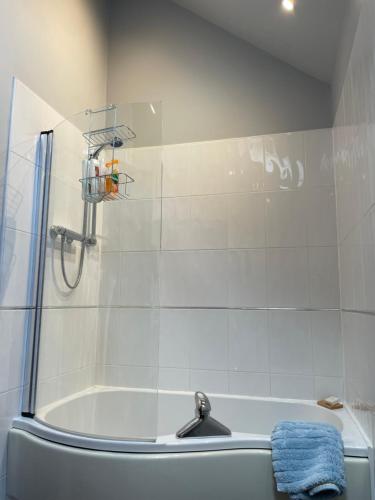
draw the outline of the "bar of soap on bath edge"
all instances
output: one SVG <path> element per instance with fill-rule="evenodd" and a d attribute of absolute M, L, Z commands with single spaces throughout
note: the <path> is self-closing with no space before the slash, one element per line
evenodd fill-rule
<path fill-rule="evenodd" d="M 334 396 L 330 396 L 330 397 L 317 401 L 317 404 L 328 409 L 333 410 L 339 409 L 343 408 L 343 404 L 341 402 L 338 398 Z"/>

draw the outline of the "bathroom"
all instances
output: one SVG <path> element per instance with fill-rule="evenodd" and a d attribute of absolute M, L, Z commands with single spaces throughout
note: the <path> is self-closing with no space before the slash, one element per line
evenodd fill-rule
<path fill-rule="evenodd" d="M 111 500 L 188 499 L 199 495 L 211 500 L 333 498 L 375 500 L 375 394 L 372 388 L 375 377 L 375 175 L 373 163 L 375 156 L 375 0 L 53 0 L 3 0 L 0 28 L 0 500 Z M 335 460 L 345 480 L 325 477 L 297 492 L 283 488 L 277 468 L 277 433 L 282 425 L 298 425 L 335 433 Z M 319 469 L 328 452 L 316 437 L 306 458 Z"/>

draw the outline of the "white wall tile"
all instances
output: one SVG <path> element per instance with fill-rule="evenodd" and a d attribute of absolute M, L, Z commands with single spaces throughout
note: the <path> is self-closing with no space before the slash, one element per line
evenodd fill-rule
<path fill-rule="evenodd" d="M 312 343 L 310 329 L 310 320 L 308 312 L 294 311 L 268 311 L 268 318 L 269 344 L 269 357 L 270 371 L 274 373 L 301 374 L 309 375 L 313 373 L 313 366 Z"/>
<path fill-rule="evenodd" d="M 190 159 L 191 181 L 191 195 L 219 194 L 227 192 L 227 181 L 226 177 L 227 167 L 223 160 L 226 156 L 228 149 L 227 141 L 211 141 L 207 142 L 190 143 L 191 155 Z"/>
<path fill-rule="evenodd" d="M 234 372 L 229 372 L 229 390 L 230 394 L 245 395 L 256 397 L 265 397 L 270 396 L 270 378 L 268 373 L 256 373 Z"/>
<path fill-rule="evenodd" d="M 343 382 L 343 377 L 322 377 L 318 376 L 320 377 L 315 377 L 315 399 L 319 400 L 320 399 L 324 399 L 330 396 L 334 396 L 341 399 L 344 397 Z"/>
<path fill-rule="evenodd" d="M 361 267 L 362 271 L 357 278 L 357 282 L 363 291 L 363 298 L 364 302 L 363 306 L 365 310 L 375 311 L 375 282 L 374 278 L 375 274 L 375 209 L 373 208 L 362 220 L 360 228 L 360 247 L 353 250 L 360 254 L 360 257 L 362 265 Z"/>
<path fill-rule="evenodd" d="M 314 374 L 322 376 L 329 376 L 342 377 L 342 341 L 340 325 L 340 313 L 337 311 L 317 311 L 310 313 L 311 323 L 311 329 L 314 358 Z"/>
<path fill-rule="evenodd" d="M 264 190 L 264 156 L 263 137 L 250 137 L 248 138 L 242 138 L 223 141 L 225 144 L 225 153 L 222 159 L 225 166 L 225 192 L 235 193 L 250 192 L 259 192 Z"/>
<path fill-rule="evenodd" d="M 84 367 L 85 352 L 93 347 L 96 341 L 95 337 L 91 339 L 86 337 L 88 326 L 84 316 L 96 313 L 90 310 L 74 309 L 65 309 L 60 311 L 59 319 L 62 323 L 61 346 L 61 358 L 60 373 L 65 373 L 79 370 Z"/>
<path fill-rule="evenodd" d="M 158 372 L 156 367 L 130 366 L 119 366 L 103 365 L 100 380 L 103 385 L 114 386 L 121 386 L 133 388 L 157 388 L 158 380 Z"/>
<path fill-rule="evenodd" d="M 65 120 L 57 125 L 54 129 L 54 137 L 52 164 L 52 176 L 61 180 L 79 189 L 81 185 L 78 180 L 82 177 L 82 160 L 87 157 L 87 143 L 82 134 L 82 130 L 78 127 L 86 128 L 84 123 L 79 124 L 79 118 L 77 125 L 74 121 Z M 98 157 L 104 158 L 103 154 Z"/>
<path fill-rule="evenodd" d="M 220 370 L 227 369 L 228 364 L 227 319 L 227 314 L 226 310 L 184 309 L 161 309 L 160 336 L 159 364 L 166 367 Z"/>
<path fill-rule="evenodd" d="M 82 366 L 82 359 L 83 349 L 88 346 L 83 346 L 83 339 L 81 334 L 81 328 L 79 332 L 73 325 L 77 325 L 80 318 L 79 310 L 71 309 L 61 310 L 60 320 L 63 325 L 63 329 L 61 341 L 61 350 L 62 348 L 60 364 L 60 373 L 65 373 L 79 370 Z"/>
<path fill-rule="evenodd" d="M 339 291 L 338 264 L 337 247 L 309 247 L 308 251 L 309 271 L 310 305 L 314 307 L 329 308 L 335 308 L 339 307 L 340 300 Z"/>
<path fill-rule="evenodd" d="M 373 415 L 372 408 L 375 402 L 374 373 L 373 353 L 375 348 L 375 319 L 372 315 L 357 313 L 350 313 L 344 312 L 342 316 L 342 323 L 345 365 L 345 375 L 346 397 L 349 402 L 352 406 L 354 412 L 359 419 L 370 439 L 374 438 L 372 425 Z"/>
<path fill-rule="evenodd" d="M 302 132 L 264 136 L 265 163 L 265 190 L 270 191 L 297 189 L 303 187 L 305 180 L 305 162 L 304 137 Z"/>
<path fill-rule="evenodd" d="M 160 367 L 159 370 L 158 388 L 161 389 L 168 390 L 189 391 L 189 370 L 187 369 L 174 368 Z"/>
<path fill-rule="evenodd" d="M 215 249 L 226 248 L 228 239 L 228 223 L 227 196 L 210 196 L 206 197 L 196 196 L 191 198 L 191 224 L 192 238 L 191 245 L 186 248 L 211 249 Z"/>
<path fill-rule="evenodd" d="M 121 286 L 122 278 L 121 274 L 122 270 L 122 262 L 123 258 L 120 252 L 101 253 L 100 270 L 100 279 L 99 302 L 102 305 L 122 305 Z"/>
<path fill-rule="evenodd" d="M 159 364 L 163 367 L 168 367 L 189 368 L 190 358 L 190 340 L 189 336 L 191 329 L 189 320 L 191 316 L 190 311 L 175 309 L 162 309 L 160 313 L 160 334 L 159 357 Z"/>
<path fill-rule="evenodd" d="M 364 272 L 361 247 L 360 228 L 352 230 L 339 247 L 340 259 L 340 281 L 341 303 L 341 308 L 360 310 L 364 308 L 365 301 Z"/>
<path fill-rule="evenodd" d="M 190 306 L 206 307 L 213 306 L 226 306 L 228 299 L 228 290 L 227 285 L 228 281 L 227 260 L 227 255 L 225 251 L 191 251 L 189 252 L 163 252 L 161 255 L 160 282 L 160 302 L 162 306 L 175 306 L 179 307 Z"/>
<path fill-rule="evenodd" d="M 21 386 L 23 382 L 22 378 L 23 374 L 24 348 L 24 344 L 26 336 L 27 320 L 29 312 L 24 310 L 8 311 L 4 310 L 0 312 L 0 393 L 12 390 Z"/>
<path fill-rule="evenodd" d="M 191 149 L 189 144 L 181 144 L 177 145 L 171 145 L 163 148 L 163 185 L 162 187 L 163 197 L 170 197 L 190 195 L 192 191 L 192 186 L 191 171 L 190 167 L 191 163 L 190 154 Z"/>
<path fill-rule="evenodd" d="M 334 187 L 320 187 L 308 191 L 307 196 L 308 201 L 306 219 L 308 227 L 308 245 L 337 245 L 336 220 L 336 205 Z"/>
<path fill-rule="evenodd" d="M 122 270 L 120 275 L 117 279 L 121 282 L 121 299 L 123 305 L 132 306 L 154 306 L 159 304 L 159 252 L 127 252 L 122 254 Z"/>
<path fill-rule="evenodd" d="M 44 296 L 43 297 L 43 305 L 52 307 L 63 306 L 85 306 L 98 304 L 99 280 L 95 277 L 104 271 L 100 268 L 100 256 L 97 248 L 86 248 L 85 256 L 81 280 L 79 286 L 73 290 L 68 289 L 63 279 L 60 254 L 61 250 L 61 243 L 60 238 L 57 240 L 47 240 Z M 70 247 L 67 243 L 65 247 L 64 257 L 67 275 L 70 282 L 73 284 L 77 277 L 79 267 L 80 251 L 80 245 L 72 244 Z"/>
<path fill-rule="evenodd" d="M 38 377 L 39 381 L 58 376 L 60 372 L 62 350 L 63 322 L 63 311 L 60 309 L 44 309 L 42 317 L 39 358 Z M 72 325 L 69 325 L 69 330 L 72 329 Z M 65 322 L 65 328 L 68 326 Z"/>
<path fill-rule="evenodd" d="M 165 198 L 162 202 L 162 249 L 182 249 L 191 248 L 192 242 L 191 200 L 191 197 L 181 197 L 177 198 Z"/>
<path fill-rule="evenodd" d="M 190 367 L 193 369 L 223 370 L 228 369 L 227 312 L 223 310 L 198 310 L 189 312 L 190 330 L 189 334 L 190 348 Z"/>
<path fill-rule="evenodd" d="M 161 199 L 155 200 L 129 200 L 125 203 L 108 203 L 104 205 L 103 222 L 103 230 L 106 240 L 103 250 L 140 251 L 160 249 L 161 204 Z M 119 234 L 120 242 L 118 242 L 118 236 L 114 236 L 117 232 Z M 109 204 L 111 207 L 108 213 L 107 210 Z M 115 238 L 112 244 L 112 234 Z"/>
<path fill-rule="evenodd" d="M 309 187 L 326 186 L 334 186 L 334 175 L 332 149 L 332 129 L 322 129 L 305 132 L 304 137 L 306 156 L 305 182 Z"/>
<path fill-rule="evenodd" d="M 303 399 L 314 399 L 314 378 L 311 376 L 277 374 L 273 374 L 271 377 L 271 396 L 280 398 Z"/>
<path fill-rule="evenodd" d="M 307 307 L 309 303 L 308 282 L 308 256 L 306 248 L 288 248 L 284 249 L 267 249 L 267 285 L 268 305 L 271 307 Z"/>
<path fill-rule="evenodd" d="M 49 225 L 58 225 L 67 227 L 81 234 L 82 230 L 83 212 L 84 208 L 82 199 L 80 186 L 78 182 L 74 184 L 70 180 L 62 179 L 59 177 L 53 175 L 51 178 L 50 197 L 49 208 Z"/>
<path fill-rule="evenodd" d="M 225 394 L 228 393 L 228 371 L 196 370 L 190 370 L 190 390 L 195 392 L 200 391 L 211 393 L 221 393 Z"/>
<path fill-rule="evenodd" d="M 121 206 L 123 203 L 112 202 L 108 203 L 104 203 L 103 210 L 103 217 L 100 238 L 103 242 L 101 247 L 103 252 L 119 252 L 125 250 L 123 247 L 123 236 L 122 232 L 123 224 L 123 216 Z M 128 207 L 128 201 L 125 206 Z"/>
<path fill-rule="evenodd" d="M 228 195 L 228 248 L 265 248 L 265 199 L 264 194 L 258 193 L 251 193 L 249 194 L 240 194 Z"/>
<path fill-rule="evenodd" d="M 229 370 L 233 371 L 252 372 L 267 372 L 269 367 L 268 360 L 267 311 L 252 311 L 238 310 L 229 312 Z"/>
<path fill-rule="evenodd" d="M 31 283 L 28 281 L 31 279 L 30 270 L 32 251 L 35 244 L 36 236 L 21 231 L 10 229 L 5 229 L 4 234 L 4 242 L 3 257 L 0 272 L 0 296 L 2 305 L 6 307 L 18 306 L 19 307 L 31 305 L 30 287 Z"/>
<path fill-rule="evenodd" d="M 101 344 L 98 355 L 98 360 L 106 365 L 125 365 L 156 366 L 158 359 L 159 319 L 159 314 L 158 310 L 138 309 L 107 308 L 101 310 L 99 327 L 102 333 Z"/>
<path fill-rule="evenodd" d="M 266 304 L 266 258 L 264 250 L 230 250 L 228 254 L 229 282 L 228 281 L 229 307 L 264 307 Z"/>
<path fill-rule="evenodd" d="M 58 386 L 58 379 L 69 373 L 74 373 L 82 375 L 82 371 L 95 365 L 96 351 L 97 309 L 60 308 L 62 309 L 45 309 L 43 312 L 40 345 L 40 356 L 38 377 L 40 382 L 55 378 Z"/>
<path fill-rule="evenodd" d="M 147 147 L 145 148 L 126 148 L 119 151 L 118 158 L 123 161 L 124 171 L 136 180 L 129 186 L 129 193 L 132 199 L 151 198 L 153 199 L 161 196 L 161 179 L 162 167 L 163 147 Z"/>
<path fill-rule="evenodd" d="M 307 210 L 306 196 L 304 192 L 298 191 L 282 191 L 284 192 L 267 193 L 266 198 L 266 230 L 267 246 L 272 247 L 290 247 L 305 246 L 307 242 L 307 219 L 308 215 Z"/>
<path fill-rule="evenodd" d="M 194 249 L 219 249 L 227 247 L 228 233 L 228 221 L 227 200 L 227 196 L 196 196 L 192 197 L 171 198 L 163 200 L 163 234 L 162 243 L 163 249 L 171 250 L 175 249 L 179 250 Z"/>
<path fill-rule="evenodd" d="M 37 229 L 36 224 L 37 223 L 36 216 L 37 205 L 39 198 L 34 197 L 34 191 L 38 180 L 41 175 L 41 169 L 36 167 L 34 164 L 11 152 L 9 153 L 6 178 L 6 192 L 4 220 L 7 227 L 30 233 L 35 233 Z"/>
<path fill-rule="evenodd" d="M 262 137 L 245 138 L 166 146 L 163 152 L 163 196 L 183 196 L 187 195 L 253 192 L 257 192 L 263 190 L 264 174 L 264 164 L 263 141 Z"/>

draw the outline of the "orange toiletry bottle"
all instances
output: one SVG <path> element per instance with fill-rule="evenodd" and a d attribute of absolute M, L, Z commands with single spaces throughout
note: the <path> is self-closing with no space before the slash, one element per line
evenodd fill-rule
<path fill-rule="evenodd" d="M 108 170 L 107 171 L 105 181 L 105 189 L 106 193 L 114 193 L 118 192 L 119 172 L 119 167 L 118 169 L 119 160 L 118 162 L 117 158 L 106 163 L 105 165 Z"/>

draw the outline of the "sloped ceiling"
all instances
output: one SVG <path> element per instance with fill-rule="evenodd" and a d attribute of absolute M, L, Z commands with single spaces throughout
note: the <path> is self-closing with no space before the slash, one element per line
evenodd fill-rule
<path fill-rule="evenodd" d="M 289 14 L 281 9 L 281 0 L 172 0 L 177 4 L 187 9 L 236 36 L 252 44 L 300 70 L 324 82 L 332 83 L 337 52 L 347 7 L 348 0 L 296 0 L 296 7 L 294 13 Z"/>

